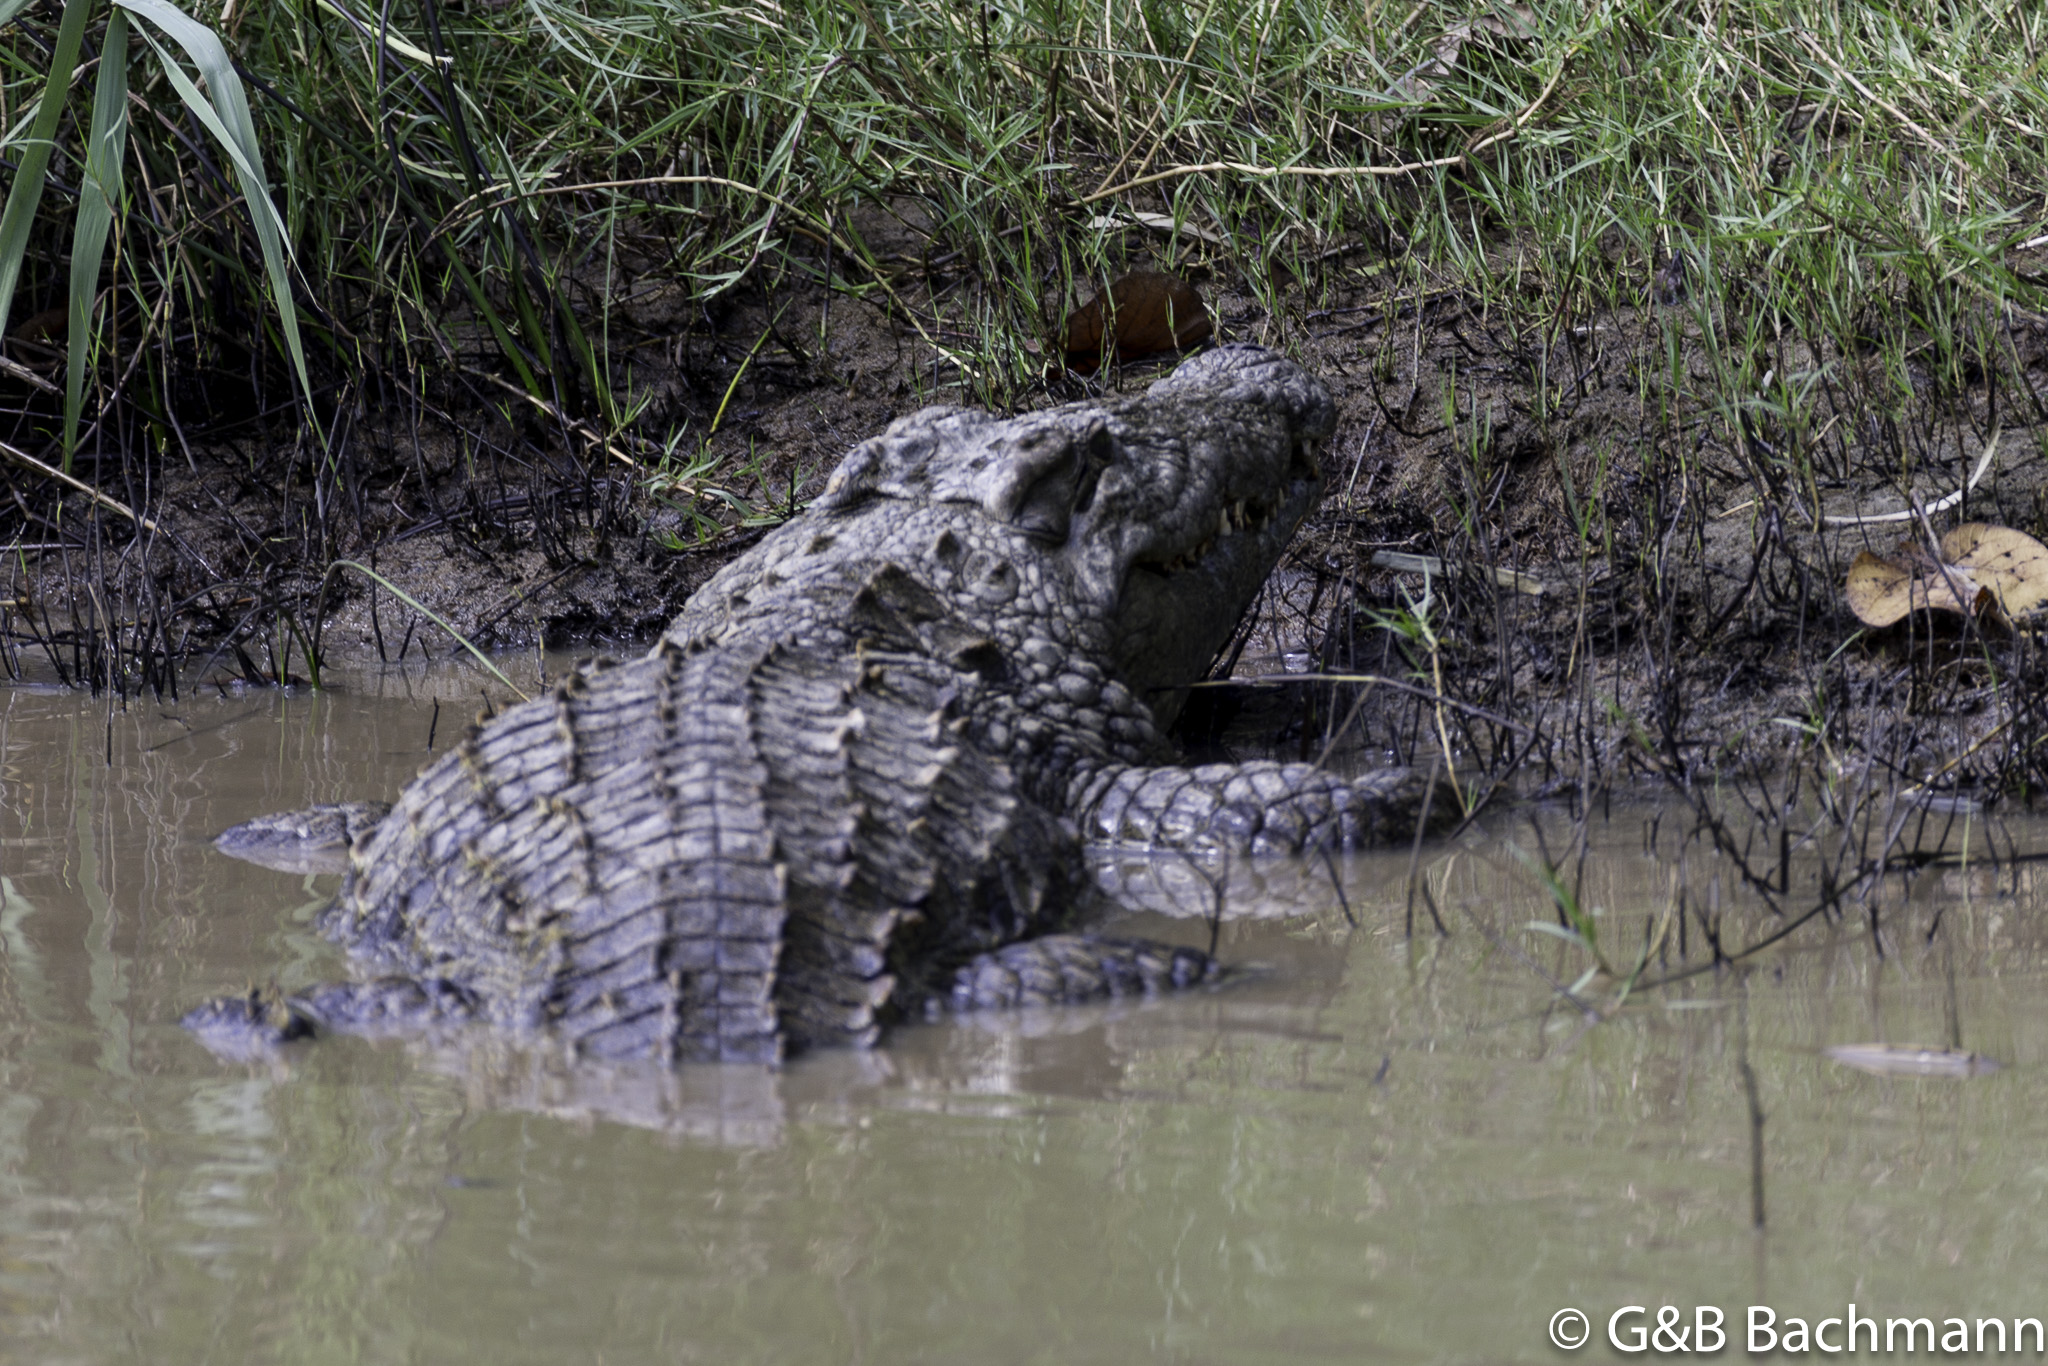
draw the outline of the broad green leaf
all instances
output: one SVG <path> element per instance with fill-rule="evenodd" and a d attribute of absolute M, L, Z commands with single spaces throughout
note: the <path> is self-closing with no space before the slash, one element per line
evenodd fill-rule
<path fill-rule="evenodd" d="M 262 250 L 288 346 L 303 393 L 312 394 L 285 260 L 289 249 L 281 217 L 269 197 L 260 148 L 242 84 L 217 34 L 164 0 L 114 0 L 120 6 L 146 22 L 142 34 L 161 58 L 166 72 L 187 107 L 213 135 L 234 163 Z M 146 26 L 153 26 L 184 48 L 206 82 L 212 101 L 200 92 L 175 58 L 157 41 Z"/>
<path fill-rule="evenodd" d="M 117 7 L 110 15 L 104 41 L 74 228 L 69 285 L 69 310 L 63 467 L 68 473 L 77 438 L 84 381 L 94 334 L 90 318 L 98 290 L 101 261 L 121 190 L 120 179 L 127 135 L 127 73 L 128 27 L 126 14 Z"/>
<path fill-rule="evenodd" d="M 42 101 L 28 138 L 23 144 L 14 181 L 0 216 L 0 337 L 6 334 L 8 317 L 43 188 L 57 130 L 78 60 L 93 0 L 66 0 L 49 78 L 42 93 Z"/>

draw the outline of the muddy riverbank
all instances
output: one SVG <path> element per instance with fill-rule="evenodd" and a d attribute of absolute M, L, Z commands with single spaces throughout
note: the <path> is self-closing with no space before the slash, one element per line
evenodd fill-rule
<path fill-rule="evenodd" d="M 1181 258 L 1223 337 L 1286 347 L 1323 377 L 1340 404 L 1324 503 L 1288 554 L 1246 632 L 1216 667 L 1292 655 L 1321 671 L 1400 679 L 1408 690 L 1303 684 L 1287 732 L 1411 761 L 1450 749 L 1455 764 L 1522 772 L 1528 785 L 1815 757 L 1839 774 L 1869 763 L 1973 792 L 2028 783 L 2042 726 L 2021 686 L 2041 669 L 2028 633 L 1920 614 L 1884 633 L 1864 630 L 1841 596 L 1850 560 L 1924 535 L 1909 518 L 1961 490 L 1931 526 L 1978 519 L 2048 533 L 2041 399 L 2048 390 L 2048 323 L 2015 310 L 1999 321 L 2011 348 L 1964 388 L 1789 342 L 1759 357 L 1755 404 L 1731 415 L 1712 397 L 1720 318 L 1656 286 L 1652 260 L 1615 246 L 1614 269 L 1642 280 L 1640 298 L 1552 332 L 1454 287 L 1424 288 L 1368 251 L 1329 253 L 1313 274 L 1277 285 Z M 889 310 L 799 290 L 703 314 L 676 291 L 647 290 L 635 316 L 641 349 L 624 352 L 680 429 L 711 430 L 689 462 L 649 460 L 529 408 L 481 405 L 474 382 L 428 398 L 357 391 L 327 413 L 328 455 L 305 432 L 229 417 L 120 481 L 108 467 L 80 472 L 126 497 L 133 519 L 81 494 L 39 498 L 0 574 L 0 661 L 123 692 L 166 685 L 178 665 L 220 683 L 309 682 L 334 662 L 446 657 L 458 632 L 484 647 L 631 649 L 657 630 L 711 571 L 812 495 L 849 445 L 927 401 L 960 401 L 971 377 Z M 1008 400 L 1021 409 L 1149 383 L 1171 358 L 1087 378 L 1047 367 Z M 935 274 L 913 304 L 971 314 L 973 286 Z M 1130 233 L 1131 264 L 1168 265 L 1158 233 Z M 1773 399 L 1790 385 L 1803 397 L 1796 420 Z"/>

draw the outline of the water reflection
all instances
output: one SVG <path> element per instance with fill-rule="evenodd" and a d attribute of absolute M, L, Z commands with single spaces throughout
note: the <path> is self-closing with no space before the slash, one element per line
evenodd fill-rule
<path fill-rule="evenodd" d="M 1587 976 L 1586 948 L 1527 928 L 1559 912 L 1523 857 L 1536 839 L 1513 811 L 1453 847 L 1333 867 L 1117 858 L 1098 869 L 1146 934 L 1216 947 L 1239 972 L 1229 985 L 1156 1003 L 966 1019 L 899 1030 L 882 1051 L 813 1055 L 782 1070 L 567 1066 L 558 1055 L 473 1040 L 407 1048 L 333 1039 L 265 1066 L 221 1066 L 174 1027 L 192 1001 L 252 982 L 314 983 L 344 968 L 307 926 L 325 885 L 220 859 L 205 842 L 218 828 L 267 810 L 391 793 L 426 757 L 435 708 L 469 710 L 487 683 L 456 668 L 350 679 L 323 696 L 196 693 L 173 705 L 130 705 L 16 688 L 0 697 L 0 1360 L 1237 1360 L 1550 1360 L 1543 1327 L 1558 1306 L 1768 1303 L 1811 1319 L 1858 1304 L 1933 1316 L 2038 1313 L 2037 1269 L 2048 1249 L 2042 906 L 2037 827 L 2014 821 L 1962 859 L 1885 880 L 1872 902 L 1809 926 L 1739 979 L 1710 971 L 1650 992 Z M 1707 962 L 1706 926 L 1733 946 L 1774 925 L 1709 852 L 1639 812 L 1601 824 L 1574 891 L 1620 975 L 1669 976 Z M 1879 1044 L 1971 1049 L 2007 1065 L 1989 1077 L 1866 1074 L 1827 1061 L 1824 1047 Z M 1750 1232 L 1752 1139 L 1745 1059 L 1765 1123 L 1768 1230 Z M 1785 904 L 1798 905 L 1818 855 L 1793 851 Z"/>

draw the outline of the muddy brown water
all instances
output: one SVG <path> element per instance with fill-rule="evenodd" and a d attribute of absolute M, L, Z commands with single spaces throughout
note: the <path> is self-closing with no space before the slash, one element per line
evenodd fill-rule
<path fill-rule="evenodd" d="M 331 883 L 238 865 L 208 847 L 220 827 L 267 810 L 394 791 L 430 752 L 451 743 L 492 683 L 467 664 L 342 676 L 323 694 L 194 691 L 179 702 L 118 706 L 56 689 L 0 687 L 0 1362 L 1188 1362 L 1556 1360 L 1546 1327 L 1562 1308 L 1591 1316 L 1590 1358 L 1631 1360 L 1606 1342 L 1609 1316 L 1655 1331 L 1658 1306 L 1720 1308 L 1737 1358 L 1750 1304 L 1787 1318 L 1890 1317 L 2048 1319 L 2048 936 L 2033 867 L 1946 869 L 1886 889 L 1880 958 L 1861 912 L 1799 937 L 1740 984 L 1724 973 L 1639 996 L 1599 1024 L 1560 1006 L 1549 982 L 1578 976 L 1584 952 L 1525 926 L 1551 917 L 1546 893 L 1513 846 L 1533 847 L 1525 814 L 1509 813 L 1421 861 L 1451 934 L 1406 933 L 1406 854 L 1342 866 L 1350 929 L 1324 870 L 1123 868 L 1155 900 L 1196 918 L 1138 917 L 1145 932 L 1204 943 L 1205 876 L 1229 883 L 1219 952 L 1245 971 L 1228 987 L 1155 1002 L 901 1028 L 874 1054 L 819 1054 L 766 1070 L 572 1068 L 541 1050 L 423 1049 L 326 1039 L 264 1066 L 219 1063 L 176 1027 L 178 1014 L 210 994 L 273 978 L 293 987 L 339 974 L 342 958 L 308 928 Z M 1596 822 L 1584 887 L 1622 957 L 1673 894 L 1673 850 L 1646 851 L 1644 811 Z M 1957 1042 L 2005 1064 L 1974 1078 L 1867 1075 L 1827 1060 L 1828 1044 Z M 1767 1232 L 1750 1229 L 1752 1157 L 1745 1051 L 1763 1111 Z M 2048 828 L 2008 822 L 1998 847 L 2048 845 Z M 1713 865 L 1696 847 L 1682 876 L 1705 887 Z"/>

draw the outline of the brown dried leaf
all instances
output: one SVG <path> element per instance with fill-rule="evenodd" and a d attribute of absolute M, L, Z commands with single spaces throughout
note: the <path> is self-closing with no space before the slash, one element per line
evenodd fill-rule
<path fill-rule="evenodd" d="M 1968 569 L 1977 583 L 1992 593 L 2004 614 L 2012 618 L 2032 610 L 2048 600 L 2048 546 L 2017 530 L 1985 523 L 1967 523 L 1952 529 L 1939 542 L 1944 557 L 1954 565 Z"/>
<path fill-rule="evenodd" d="M 11 357 L 34 365 L 39 362 L 62 361 L 63 346 L 68 334 L 68 306 L 58 306 L 37 313 L 18 323 L 8 335 L 4 349 Z"/>
<path fill-rule="evenodd" d="M 1141 270 L 1124 275 L 1066 319 L 1062 341 L 1068 367 L 1086 373 L 1101 364 L 1104 342 L 1105 313 L 1109 330 L 1109 349 L 1117 363 L 1141 356 L 1190 348 L 1209 336 L 1213 328 L 1195 286 L 1178 276 Z"/>

